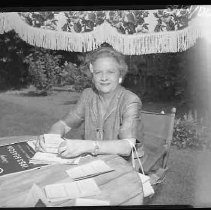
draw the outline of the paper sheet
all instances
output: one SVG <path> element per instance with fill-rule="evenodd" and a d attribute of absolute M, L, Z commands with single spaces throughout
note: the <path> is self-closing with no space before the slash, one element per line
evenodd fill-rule
<path fill-rule="evenodd" d="M 145 197 L 146 197 L 150 195 L 154 194 L 154 190 L 150 183 L 150 177 L 142 174 L 143 173 L 138 173 L 139 176 L 141 180 L 143 187 L 144 198 Z"/>
<path fill-rule="evenodd" d="M 106 200 L 89 199 L 80 198 L 78 198 L 77 200 L 76 198 L 75 205 L 76 206 L 105 206 L 110 205 L 110 202 Z"/>
<path fill-rule="evenodd" d="M 104 173 L 109 172 L 114 170 L 109 166 L 102 160 L 97 160 L 86 164 L 72 168 L 68 170 L 66 170 L 67 174 L 74 180 L 81 179 L 98 175 Z"/>
<path fill-rule="evenodd" d="M 44 188 L 47 198 L 49 202 L 55 202 L 64 200 L 69 199 L 75 199 L 80 197 L 84 197 L 96 195 L 100 193 L 101 192 L 96 183 L 94 180 L 95 179 L 86 179 L 84 180 L 76 181 L 68 183 L 63 183 L 47 185 Z"/>
<path fill-rule="evenodd" d="M 51 153 L 56 153 L 54 154 L 58 153 L 58 148 L 61 143 L 65 141 L 65 139 L 61 138 L 62 137 L 58 134 L 45 134 L 43 135 L 45 142 L 45 146 L 46 152 Z M 32 140 L 34 141 L 27 141 L 27 142 L 29 145 L 30 146 L 35 150 L 35 148 L 36 140 Z"/>
<path fill-rule="evenodd" d="M 139 176 L 142 182 L 143 183 L 144 183 L 150 180 L 150 177 L 142 174 L 143 173 L 138 173 Z"/>
<path fill-rule="evenodd" d="M 58 153 L 58 148 L 61 143 L 65 141 L 59 134 L 44 134 L 45 144 L 46 152 L 53 153 Z"/>
<path fill-rule="evenodd" d="M 41 163 L 54 164 L 58 163 L 63 164 L 78 164 L 80 160 L 80 157 L 71 159 L 62 158 L 60 157 L 56 154 L 52 153 L 36 152 L 35 154 L 30 160 L 31 163 Z"/>
<path fill-rule="evenodd" d="M 33 141 L 28 140 L 30 141 L 27 141 L 27 144 L 32 147 L 35 152 L 35 150 L 36 140 L 31 140 Z"/>

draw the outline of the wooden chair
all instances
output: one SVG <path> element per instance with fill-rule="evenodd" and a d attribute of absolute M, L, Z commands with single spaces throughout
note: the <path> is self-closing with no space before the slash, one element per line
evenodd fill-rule
<path fill-rule="evenodd" d="M 143 129 L 144 151 L 144 155 L 142 158 L 143 168 L 145 172 L 145 174 L 149 175 L 155 173 L 155 175 L 158 171 L 158 176 L 165 176 L 165 172 L 166 172 L 168 168 L 167 166 L 170 148 L 173 136 L 174 120 L 175 118 L 176 108 L 172 108 L 171 113 L 169 114 L 149 112 L 147 111 L 142 111 L 141 116 L 142 121 L 143 125 Z M 162 177 L 158 177 L 161 178 L 162 180 Z"/>

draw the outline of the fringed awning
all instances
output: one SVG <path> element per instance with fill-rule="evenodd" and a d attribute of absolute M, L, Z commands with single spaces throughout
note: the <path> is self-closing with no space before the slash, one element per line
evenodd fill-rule
<path fill-rule="evenodd" d="M 184 9 L 176 9 L 172 10 L 168 9 L 160 10 L 130 10 L 108 11 L 85 11 L 31 12 L 6 12 L 0 14 L 0 34 L 14 29 L 20 37 L 29 44 L 49 49 L 82 52 L 90 51 L 95 49 L 103 43 L 106 42 L 111 45 L 117 50 L 127 55 L 134 55 L 156 53 L 176 52 L 183 51 L 193 46 L 198 38 L 202 36 L 202 31 L 196 20 L 198 8 L 197 6 Z"/>

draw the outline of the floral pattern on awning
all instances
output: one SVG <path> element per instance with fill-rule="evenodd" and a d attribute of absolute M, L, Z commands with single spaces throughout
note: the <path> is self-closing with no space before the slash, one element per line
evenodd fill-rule
<path fill-rule="evenodd" d="M 124 34 L 144 33 L 166 31 L 180 30 L 188 26 L 189 21 L 194 17 L 195 7 L 191 7 L 187 9 L 167 10 L 147 11 L 149 10 L 136 10 L 102 11 L 70 11 L 58 12 L 54 11 L 42 12 L 20 12 L 18 13 L 25 22 L 30 25 L 34 27 L 43 28 L 53 30 L 65 31 L 70 32 L 83 33 L 93 31 L 96 26 L 100 25 L 106 21 L 113 27 L 115 27 L 119 33 Z M 154 28 L 150 30 L 149 25 L 153 22 Z M 153 17 L 149 18 L 150 14 Z"/>

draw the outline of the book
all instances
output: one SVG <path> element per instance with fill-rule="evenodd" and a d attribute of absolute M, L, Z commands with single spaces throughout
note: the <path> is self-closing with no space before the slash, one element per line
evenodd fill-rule
<path fill-rule="evenodd" d="M 15 143 L 6 145 L 0 146 L 0 176 L 8 175 L 14 173 L 22 172 L 30 170 L 39 168 L 46 165 L 47 164 L 34 164 L 29 162 L 36 152 L 35 151 L 28 143 L 29 142 L 19 142 Z"/>
<path fill-rule="evenodd" d="M 113 169 L 104 162 L 103 160 L 99 159 L 98 160 L 92 161 L 86 164 L 81 165 L 70 169 L 66 170 L 67 174 L 74 180 L 84 179 L 87 178 L 92 177 L 105 173 L 113 171 L 115 169 Z"/>

